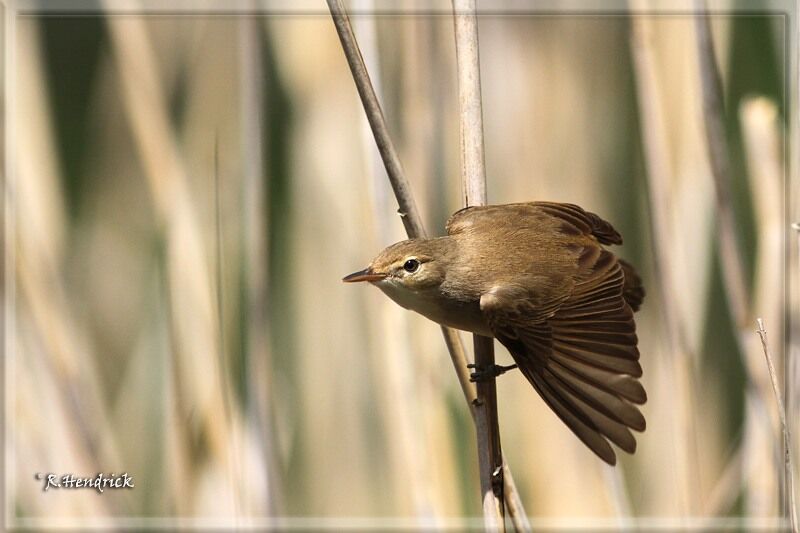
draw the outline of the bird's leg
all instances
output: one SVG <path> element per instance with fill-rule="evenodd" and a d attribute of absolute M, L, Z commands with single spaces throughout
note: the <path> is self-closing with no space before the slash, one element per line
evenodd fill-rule
<path fill-rule="evenodd" d="M 478 368 L 477 364 L 472 363 L 467 365 L 468 368 L 475 369 L 475 371 L 470 374 L 470 381 L 472 382 L 485 381 L 501 375 L 510 370 L 517 368 L 516 364 L 505 366 L 494 364 L 484 368 Z"/>

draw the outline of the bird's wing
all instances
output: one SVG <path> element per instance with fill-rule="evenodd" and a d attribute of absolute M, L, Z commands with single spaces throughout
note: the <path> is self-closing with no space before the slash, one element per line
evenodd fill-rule
<path fill-rule="evenodd" d="M 549 214 L 569 223 L 582 233 L 592 235 L 602 244 L 622 244 L 622 237 L 613 227 L 610 223 L 606 221 L 594 213 L 586 211 L 577 205 L 565 203 L 545 202 L 534 202 L 533 205 Z"/>
<path fill-rule="evenodd" d="M 612 225 L 594 213 L 588 212 L 574 204 L 550 202 L 530 202 L 524 203 L 494 206 L 472 206 L 464 208 L 454 213 L 448 220 L 446 224 L 446 231 L 450 236 L 462 232 L 468 228 L 485 224 L 493 226 L 503 222 L 502 218 L 495 216 L 497 212 L 506 209 L 516 209 L 517 214 L 526 213 L 526 218 L 530 218 L 532 224 L 536 224 L 538 218 L 548 215 L 557 219 L 561 222 L 559 228 L 563 233 L 575 235 L 579 234 L 592 235 L 602 244 L 622 244 L 622 238 Z M 515 222 L 520 222 L 518 217 Z"/>
<path fill-rule="evenodd" d="M 616 463 L 616 456 L 608 440 L 630 453 L 635 452 L 636 442 L 629 429 L 645 430 L 645 418 L 634 404 L 643 404 L 646 400 L 645 390 L 637 379 L 642 374 L 632 311 L 623 298 L 624 273 L 614 255 L 602 249 L 576 281 L 571 294 L 555 306 L 544 309 L 533 299 L 533 291 L 517 286 L 499 285 L 482 295 L 480 303 L 482 312 L 496 337 L 508 348 L 519 368 L 544 400 L 570 429 L 603 460 L 612 465 Z"/>

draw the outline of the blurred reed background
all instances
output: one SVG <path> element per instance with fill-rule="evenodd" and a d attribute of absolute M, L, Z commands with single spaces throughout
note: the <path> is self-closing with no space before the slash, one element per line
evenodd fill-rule
<path fill-rule="evenodd" d="M 405 234 L 331 21 L 322 5 L 317 16 L 114 15 L 18 16 L 13 41 L 12 174 L 7 186 L 10 274 L 8 287 L 8 495 L 12 524 L 151 524 L 146 519 L 179 518 L 203 524 L 246 525 L 270 517 L 397 517 L 447 525 L 480 513 L 474 430 L 437 325 L 398 307 L 373 288 L 346 286 L 339 280 Z M 629 517 L 777 518 L 781 508 L 783 467 L 777 413 L 754 321 L 763 316 L 782 381 L 790 304 L 784 284 L 787 236 L 787 28 L 781 15 L 714 16 L 711 20 L 724 87 L 727 134 L 731 145 L 733 204 L 749 296 L 748 324 L 736 324 L 729 310 L 717 249 L 717 208 L 705 145 L 694 20 L 688 15 L 644 16 L 634 28 L 627 16 L 493 14 L 479 19 L 490 203 L 549 200 L 577 203 L 611 221 L 626 238 L 620 253 L 641 271 L 649 294 L 637 320 L 648 402 L 643 408 L 649 423 L 635 456 L 625 456 L 616 470 L 603 465 L 557 420 L 518 372 L 501 377 L 498 388 L 503 446 L 528 512 L 534 519 L 621 524 Z M 450 16 L 358 16 L 353 23 L 427 227 L 436 234 L 461 203 L 453 22 Z M 137 488 L 96 494 L 66 490 L 42 492 L 34 473 L 130 473 Z M 662 159 L 653 163 L 645 143 L 660 143 Z M 796 389 L 786 397 L 790 416 L 800 402 Z M 665 274 L 674 281 L 670 291 L 659 291 Z M 364 13 L 372 4 L 363 0 L 350 5 Z M 670 327 L 664 316 L 669 308 L 677 321 Z M 656 274 L 656 248 L 665 258 Z M 797 270 L 796 248 L 788 263 Z M 501 364 L 511 358 L 498 347 Z"/>

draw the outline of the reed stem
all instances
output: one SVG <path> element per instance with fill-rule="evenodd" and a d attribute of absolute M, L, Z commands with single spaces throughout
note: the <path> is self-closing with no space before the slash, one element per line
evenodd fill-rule
<path fill-rule="evenodd" d="M 406 178 L 396 150 L 389 134 L 387 124 L 372 84 L 346 11 L 341 0 L 326 0 L 359 95 L 399 206 L 399 213 L 409 238 L 423 238 L 427 235 L 413 197 L 410 185 Z M 478 406 L 476 389 L 469 380 L 465 351 L 457 331 L 443 326 L 442 332 L 463 392 L 480 435 L 489 435 L 481 427 L 488 427 L 489 418 L 480 413 L 484 410 Z M 498 437 L 496 451 L 500 454 L 496 469 L 489 471 L 499 483 L 499 493 L 502 498 L 503 490 L 512 497 L 509 509 L 513 511 L 512 520 L 519 525 L 518 530 L 528 531 L 530 528 L 512 476 L 503 473 L 511 471 L 503 460 Z M 502 500 L 497 504 L 495 490 L 491 490 L 492 504 L 496 509 L 502 508 Z M 483 168 L 483 145 L 481 139 L 480 150 L 480 167 Z M 485 202 L 485 178 L 482 171 L 483 191 L 482 202 Z M 496 529 L 502 527 L 504 522 L 498 520 Z M 477 41 L 475 41 L 475 52 L 477 53 Z M 474 62 L 477 66 L 477 54 Z M 480 131 L 482 140 L 482 125 Z"/>
<path fill-rule="evenodd" d="M 462 180 L 465 206 L 482 205 L 487 204 L 487 194 L 484 149 L 477 19 L 474 0 L 452 0 L 453 7 L 459 100 Z M 485 528 L 492 531 L 504 530 L 503 479 L 504 475 L 498 417 L 495 377 L 477 382 L 477 398 L 473 403 L 476 413 L 476 424 L 481 486 Z M 493 339 L 477 335 L 473 337 L 476 369 L 493 367 L 495 363 Z"/>

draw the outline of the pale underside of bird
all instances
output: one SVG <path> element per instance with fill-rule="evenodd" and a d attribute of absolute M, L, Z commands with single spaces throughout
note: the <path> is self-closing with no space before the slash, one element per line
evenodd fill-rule
<path fill-rule="evenodd" d="M 447 221 L 447 237 L 424 240 L 417 239 L 396 243 L 379 254 L 366 269 L 346 277 L 345 281 L 370 281 L 396 302 L 441 324 L 496 338 L 508 349 L 517 366 L 548 406 L 592 451 L 609 464 L 616 464 L 616 455 L 609 441 L 631 454 L 636 450 L 636 440 L 630 430 L 645 431 L 645 420 L 637 406 L 646 403 L 646 393 L 639 380 L 642 375 L 633 313 L 641 305 L 644 295 L 641 281 L 631 266 L 603 247 L 623 243 L 620 235 L 606 220 L 575 205 L 547 202 L 462 208 Z"/>

